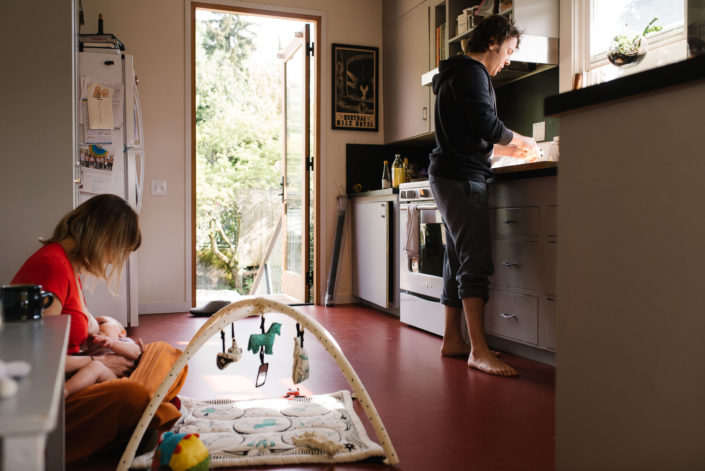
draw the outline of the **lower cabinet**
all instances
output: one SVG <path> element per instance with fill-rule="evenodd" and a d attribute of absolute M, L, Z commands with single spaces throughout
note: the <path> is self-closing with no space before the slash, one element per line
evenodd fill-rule
<path fill-rule="evenodd" d="M 396 209 L 396 195 L 388 197 L 361 197 L 352 199 L 353 257 L 353 294 L 361 300 L 371 303 L 383 309 L 398 313 L 399 302 L 395 295 L 398 275 L 394 254 L 394 241 L 396 237 L 398 224 L 395 217 Z"/>
<path fill-rule="evenodd" d="M 556 175 L 541 177 L 493 181 L 490 187 L 490 224 L 492 236 L 494 273 L 490 280 L 490 299 L 485 310 L 485 329 L 488 334 L 550 351 L 556 350 L 556 308 L 555 270 L 557 238 L 556 225 Z"/>

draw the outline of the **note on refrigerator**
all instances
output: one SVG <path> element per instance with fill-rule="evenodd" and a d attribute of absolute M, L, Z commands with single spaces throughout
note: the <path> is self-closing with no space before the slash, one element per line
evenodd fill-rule
<path fill-rule="evenodd" d="M 121 128 L 124 120 L 123 112 L 124 94 L 124 86 L 121 80 L 105 78 L 99 78 L 88 76 L 80 76 L 81 98 L 83 103 L 87 103 L 87 98 L 93 95 L 95 85 L 106 87 L 114 91 L 111 95 L 113 120 L 113 128 Z M 88 128 L 87 114 L 79 114 L 79 124 L 86 124 L 86 128 Z"/>
<path fill-rule="evenodd" d="M 88 93 L 87 100 L 89 124 L 88 128 L 92 130 L 97 129 L 113 129 L 114 125 L 113 114 L 113 108 L 112 104 L 113 100 L 114 90 L 106 86 L 98 84 L 91 84 Z"/>

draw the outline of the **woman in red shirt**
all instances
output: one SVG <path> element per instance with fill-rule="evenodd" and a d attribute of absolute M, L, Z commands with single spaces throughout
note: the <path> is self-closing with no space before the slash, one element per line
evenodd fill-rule
<path fill-rule="evenodd" d="M 80 277 L 87 274 L 108 280 L 111 288 L 119 286 L 119 277 L 126 260 L 141 245 L 141 234 L 136 213 L 125 200 L 115 195 L 101 194 L 88 200 L 63 217 L 49 239 L 40 239 L 43 246 L 26 261 L 12 280 L 12 284 L 39 284 L 54 295 L 53 302 L 44 310 L 44 315 L 71 315 L 68 351 L 65 366 L 66 374 L 71 375 L 91 361 L 100 361 L 121 378 L 90 386 L 67 398 L 65 411 L 66 425 L 66 461 L 71 462 L 89 455 L 117 441 L 128 439 L 154 392 L 181 352 L 163 342 L 155 342 L 147 346 L 137 370 L 129 374 L 134 367 L 134 362 L 120 355 L 86 356 L 75 355 L 88 336 L 88 321 L 90 314 L 85 306 Z M 173 404 L 163 403 L 152 422 L 153 427 L 166 426 L 180 416 Z M 185 369 L 165 399 L 171 400 L 181 388 L 186 373 Z"/>

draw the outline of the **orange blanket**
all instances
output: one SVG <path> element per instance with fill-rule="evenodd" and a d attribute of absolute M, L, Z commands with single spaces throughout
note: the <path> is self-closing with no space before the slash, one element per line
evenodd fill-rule
<path fill-rule="evenodd" d="M 70 463 L 89 456 L 98 451 L 116 444 L 127 442 L 152 396 L 182 352 L 164 342 L 154 342 L 147 345 L 136 369 L 127 377 L 93 385 L 68 397 L 65 406 L 66 463 Z M 168 392 L 164 402 L 160 406 L 148 428 L 168 428 L 181 416 L 175 406 L 168 402 L 175 397 L 183 385 L 187 374 L 185 366 Z"/>

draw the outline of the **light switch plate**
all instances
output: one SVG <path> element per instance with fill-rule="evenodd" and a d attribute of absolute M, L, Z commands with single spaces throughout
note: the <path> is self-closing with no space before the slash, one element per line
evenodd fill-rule
<path fill-rule="evenodd" d="M 151 195 L 158 196 L 162 196 L 167 194 L 167 180 L 151 180 Z"/>
<path fill-rule="evenodd" d="M 533 137 L 537 142 L 544 141 L 545 139 L 545 121 L 534 123 L 533 124 L 533 134 L 532 132 Z"/>

